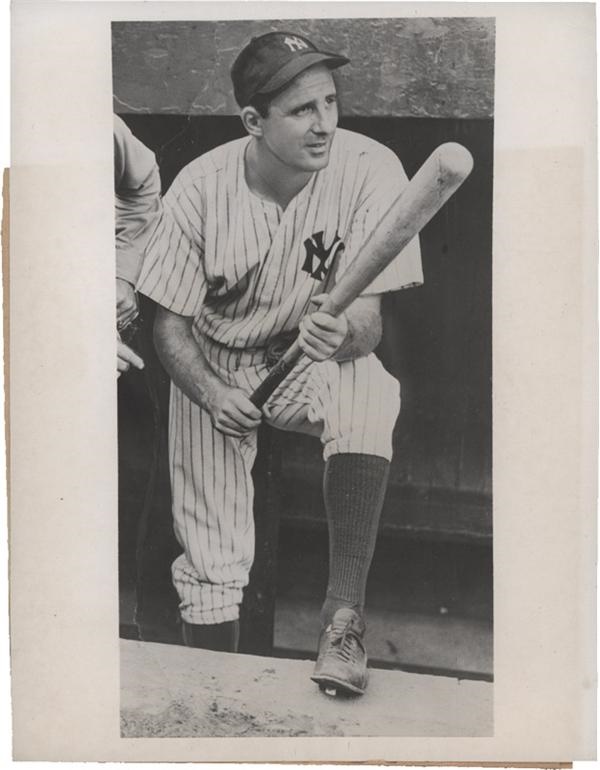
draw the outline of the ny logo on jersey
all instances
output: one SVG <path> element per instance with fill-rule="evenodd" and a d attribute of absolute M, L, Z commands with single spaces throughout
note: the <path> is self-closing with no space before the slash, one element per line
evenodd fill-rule
<path fill-rule="evenodd" d="M 337 231 L 330 246 L 325 248 L 323 241 L 324 231 L 320 231 L 305 240 L 304 244 L 306 251 L 306 257 L 303 265 L 302 270 L 310 274 L 311 277 L 317 280 L 321 280 L 326 277 L 330 270 L 336 253 L 345 247 Z M 316 265 L 314 260 L 315 256 L 317 259 Z"/>
<path fill-rule="evenodd" d="M 283 43 L 288 46 L 291 52 L 307 49 L 309 48 L 308 44 L 303 40 L 295 36 L 289 37 L 289 36 L 284 39 Z"/>

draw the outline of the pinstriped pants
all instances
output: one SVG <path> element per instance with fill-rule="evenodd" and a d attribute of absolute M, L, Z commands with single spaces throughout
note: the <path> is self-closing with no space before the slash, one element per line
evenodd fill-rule
<path fill-rule="evenodd" d="M 256 436 L 254 432 L 241 439 L 227 436 L 215 430 L 206 411 L 192 402 L 172 383 L 170 404 L 169 447 L 175 535 L 185 552 L 172 564 L 172 577 L 180 598 L 180 610 L 183 620 L 190 623 L 213 624 L 236 619 L 254 555 L 253 488 L 251 474 L 256 452 Z M 387 373 L 374 354 L 348 362 L 311 362 L 304 356 L 289 377 L 268 401 L 269 423 L 280 429 L 320 436 L 325 460 L 333 454 L 350 453 L 372 454 L 392 459 L 391 435 L 400 407 L 399 383 Z M 264 378 L 268 368 L 260 361 L 265 355 L 208 348 L 206 352 L 213 367 L 223 380 L 250 393 Z"/>

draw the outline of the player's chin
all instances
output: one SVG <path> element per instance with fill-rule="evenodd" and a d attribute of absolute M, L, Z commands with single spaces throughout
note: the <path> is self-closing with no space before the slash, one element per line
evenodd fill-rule
<path fill-rule="evenodd" d="M 330 155 L 328 146 L 322 151 L 316 148 L 313 150 L 308 149 L 304 154 L 303 163 L 305 170 L 316 171 L 323 169 L 328 165 Z"/>

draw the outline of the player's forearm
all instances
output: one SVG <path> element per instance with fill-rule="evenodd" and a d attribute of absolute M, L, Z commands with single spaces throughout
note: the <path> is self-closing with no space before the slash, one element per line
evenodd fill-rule
<path fill-rule="evenodd" d="M 224 384 L 211 368 L 192 332 L 192 319 L 174 314 L 158 306 L 154 329 L 154 342 L 160 360 L 173 381 L 192 401 L 208 409 L 215 401 Z"/>
<path fill-rule="evenodd" d="M 334 359 L 338 361 L 345 361 L 365 356 L 372 352 L 380 342 L 382 333 L 382 321 L 379 306 L 364 305 L 360 303 L 355 303 L 349 307 L 345 314 L 348 324 L 348 330 L 345 338 L 340 347 L 334 355 Z"/>

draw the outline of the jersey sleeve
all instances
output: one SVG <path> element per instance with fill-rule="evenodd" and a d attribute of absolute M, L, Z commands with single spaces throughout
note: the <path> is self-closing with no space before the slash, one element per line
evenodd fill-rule
<path fill-rule="evenodd" d="M 196 317 L 199 313 L 207 291 L 207 284 L 204 266 L 204 225 L 201 186 L 191 183 L 185 168 L 175 180 L 163 199 L 163 210 L 160 222 L 147 247 L 141 272 L 136 288 L 162 306 L 182 316 Z"/>
<path fill-rule="evenodd" d="M 358 253 L 389 207 L 406 186 L 408 182 L 408 178 L 399 159 L 394 152 L 380 144 L 369 160 L 369 166 L 345 243 L 345 247 L 339 267 L 341 272 Z M 394 259 L 370 285 L 362 294 L 378 294 L 419 285 L 423 283 L 423 276 L 419 238 L 417 235 Z"/>
<path fill-rule="evenodd" d="M 115 217 L 116 275 L 134 285 L 139 274 L 145 246 L 159 218 L 161 205 L 160 195 L 161 189 L 159 172 L 154 155 L 147 147 L 134 136 L 122 119 L 114 115 L 113 133 L 114 147 Z"/>

